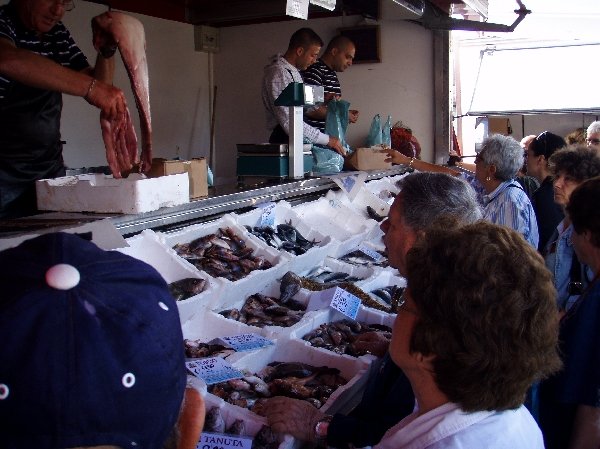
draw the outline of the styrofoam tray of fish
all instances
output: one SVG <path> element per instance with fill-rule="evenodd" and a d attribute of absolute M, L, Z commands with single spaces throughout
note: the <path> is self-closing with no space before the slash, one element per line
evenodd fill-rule
<path fill-rule="evenodd" d="M 360 242 L 374 224 L 367 224 L 364 218 L 337 200 L 331 200 L 324 197 L 312 202 L 308 202 L 295 206 L 293 209 L 304 221 L 321 232 L 332 237 L 339 242 Z M 332 250 L 335 252 L 335 245 Z"/>
<path fill-rule="evenodd" d="M 251 283 L 259 288 L 277 277 L 290 257 L 287 253 L 280 252 L 255 239 L 249 237 L 246 229 L 238 225 L 229 214 L 213 222 L 193 225 L 173 233 L 158 233 L 163 243 L 194 268 L 201 270 L 222 283 L 222 291 L 228 290 L 235 285 L 237 289 L 241 283 Z"/>
<path fill-rule="evenodd" d="M 386 179 L 393 184 L 399 189 L 397 185 L 398 181 L 399 181 L 410 174 L 410 172 L 407 172 L 402 174 L 388 177 L 381 179 Z"/>
<path fill-rule="evenodd" d="M 328 314 L 322 314 L 313 321 L 313 326 L 309 326 L 309 323 L 305 323 L 301 326 L 296 327 L 288 337 L 298 339 L 318 350 L 333 352 L 343 357 L 357 358 L 355 357 L 364 358 L 369 362 L 376 357 L 366 354 L 353 355 L 353 349 L 351 345 L 354 337 L 360 332 L 364 332 L 363 325 L 388 326 L 390 333 L 395 319 L 395 315 L 365 307 L 360 307 L 357 315 L 356 320 L 351 320 L 333 309 L 329 309 Z M 339 328 L 333 326 L 333 330 L 337 335 L 330 334 L 333 341 L 329 343 L 335 344 L 335 350 L 326 347 L 326 341 L 316 342 L 312 343 L 305 338 L 323 325 L 335 323 Z"/>
<path fill-rule="evenodd" d="M 368 220 L 366 223 L 369 228 L 375 227 L 388 215 L 390 204 L 379 198 L 364 186 L 362 186 L 356 195 L 352 200 L 346 195 L 335 196 L 336 199 L 359 215 Z M 334 198 L 330 191 L 326 194 L 325 198 L 334 199 Z"/>
<path fill-rule="evenodd" d="M 391 300 L 391 296 L 395 293 L 395 288 L 399 288 L 404 289 L 406 286 L 406 279 L 398 274 L 396 270 L 389 268 L 379 272 L 377 275 L 361 283 L 360 287 L 372 297 L 377 299 L 378 298 L 382 300 L 386 303 Z"/>
<path fill-rule="evenodd" d="M 247 284 L 237 290 L 235 297 L 237 301 L 228 303 L 217 310 L 205 310 L 201 316 L 197 316 L 184 326 L 184 334 L 212 337 L 225 336 L 222 332 L 229 332 L 229 335 L 248 333 L 255 333 L 270 339 L 278 339 L 285 338 L 300 323 L 311 322 L 319 315 L 328 312 L 324 310 L 317 310 L 305 312 L 304 310 L 284 310 L 285 302 L 282 309 L 274 304 L 273 312 L 264 310 L 272 303 L 269 299 L 267 304 L 263 305 L 258 299 L 246 305 L 248 298 L 257 294 L 270 298 L 280 298 L 280 282 L 272 282 L 270 286 L 259 292 L 253 290 L 251 285 Z M 287 303 L 306 307 L 310 298 L 310 291 L 297 289 Z M 244 323 L 233 318 L 241 314 L 245 315 L 248 322 Z M 260 325 L 262 323 L 280 322 L 281 325 L 270 324 Z M 249 314 L 245 312 L 248 308 L 253 311 Z M 232 319 L 225 316 L 231 315 Z"/>
<path fill-rule="evenodd" d="M 385 177 L 380 179 L 370 181 L 365 184 L 367 189 L 370 191 L 380 199 L 391 205 L 395 197 L 399 192 L 399 188 L 389 177 Z"/>
<path fill-rule="evenodd" d="M 245 227 L 253 228 L 250 234 L 271 246 L 291 254 L 298 258 L 305 257 L 309 254 L 324 258 L 330 250 L 329 246 L 334 245 L 331 237 L 320 232 L 300 218 L 287 201 L 278 201 L 269 213 L 262 209 L 256 209 L 247 213 L 234 216 L 238 224 Z M 265 224 L 270 218 L 273 222 L 270 226 Z"/>
<path fill-rule="evenodd" d="M 111 176 L 102 174 L 88 174 L 40 180 L 36 182 L 37 205 L 39 210 L 48 210 L 72 212 L 94 212 L 135 214 L 157 210 L 163 207 L 169 207 L 189 203 L 189 179 L 187 173 L 151 178 L 147 178 L 141 174 L 132 173 L 126 178 L 116 179 Z"/>
<path fill-rule="evenodd" d="M 265 418 L 240 407 L 233 406 L 222 399 L 213 395 L 209 394 L 204 397 L 205 401 L 206 414 L 203 432 L 208 432 L 229 435 L 253 437 L 253 442 L 252 447 L 255 449 L 265 449 L 273 447 L 272 443 L 278 443 L 277 449 L 291 449 L 297 446 L 295 440 L 290 435 L 274 434 L 269 428 L 265 428 L 267 421 Z"/>
<path fill-rule="evenodd" d="M 309 345 L 303 341 L 294 339 L 280 342 L 275 346 L 268 347 L 245 355 L 231 364 L 240 370 L 260 374 L 271 370 L 266 366 L 272 362 L 297 363 L 307 364 L 316 368 L 325 367 L 337 369 L 339 373 L 347 382 L 335 390 L 320 408 L 322 412 L 329 414 L 340 413 L 346 413 L 350 411 L 347 407 L 349 403 L 355 403 L 355 396 L 361 392 L 367 379 L 365 374 L 369 366 L 369 362 L 363 359 L 343 357 L 332 352 L 320 350 Z"/>
<path fill-rule="evenodd" d="M 359 282 L 370 278 L 375 274 L 375 270 L 370 267 L 349 264 L 331 257 L 327 257 L 326 259 L 321 261 L 317 264 L 296 272 L 299 276 L 307 277 L 321 283 L 344 282 Z"/>
<path fill-rule="evenodd" d="M 189 319 L 201 308 L 209 305 L 213 296 L 220 288 L 220 284 L 216 282 L 206 274 L 192 267 L 161 242 L 157 234 L 151 230 L 144 230 L 139 234 L 126 240 L 129 246 L 124 248 L 119 248 L 118 251 L 143 261 L 154 267 L 166 281 L 177 302 L 181 322 L 183 323 Z"/>
<path fill-rule="evenodd" d="M 379 226 L 370 230 L 358 244 L 350 244 L 345 242 L 339 245 L 334 253 L 329 255 L 329 257 L 352 265 L 358 265 L 371 267 L 378 271 L 384 268 L 388 267 L 388 262 L 387 251 L 383 240 L 384 234 Z"/>

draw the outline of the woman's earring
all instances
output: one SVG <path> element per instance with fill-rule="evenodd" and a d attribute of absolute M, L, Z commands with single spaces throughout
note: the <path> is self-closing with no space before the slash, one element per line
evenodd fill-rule
<path fill-rule="evenodd" d="M 491 177 L 489 176 L 484 179 L 487 179 L 485 180 L 489 182 L 490 180 L 491 182 Z"/>

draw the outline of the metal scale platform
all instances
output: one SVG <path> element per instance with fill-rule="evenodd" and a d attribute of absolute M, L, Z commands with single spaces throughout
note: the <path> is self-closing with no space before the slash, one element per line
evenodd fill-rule
<path fill-rule="evenodd" d="M 301 179 L 312 170 L 313 163 L 310 144 L 303 144 L 303 107 L 324 102 L 324 91 L 322 86 L 313 86 L 291 81 L 274 102 L 275 106 L 289 107 L 289 144 L 238 144 L 237 171 L 238 179 L 242 182 L 246 182 L 250 178 L 278 178 Z"/>
<path fill-rule="evenodd" d="M 266 178 L 289 178 L 289 144 L 266 144 L 237 144 L 237 176 L 243 181 L 249 178 L 261 177 Z M 313 163 L 311 150 L 311 144 L 304 144 L 302 153 L 303 157 L 303 174 L 311 172 Z"/>

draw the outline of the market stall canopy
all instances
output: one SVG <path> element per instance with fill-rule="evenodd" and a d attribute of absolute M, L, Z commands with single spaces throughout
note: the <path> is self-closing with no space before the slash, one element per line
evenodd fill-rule
<path fill-rule="evenodd" d="M 489 48 L 482 50 L 478 75 L 470 107 L 467 115 L 476 116 L 552 113 L 600 113 L 600 97 L 597 93 L 598 70 L 600 65 L 596 60 L 600 50 L 600 43 L 583 43 L 578 44 L 499 49 Z"/>

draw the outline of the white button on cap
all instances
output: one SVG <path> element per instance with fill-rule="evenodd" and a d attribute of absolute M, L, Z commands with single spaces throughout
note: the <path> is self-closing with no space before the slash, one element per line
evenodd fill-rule
<path fill-rule="evenodd" d="M 57 264 L 49 269 L 46 273 L 46 282 L 49 286 L 59 290 L 68 290 L 78 285 L 80 278 L 80 273 L 76 268 L 68 264 Z"/>

